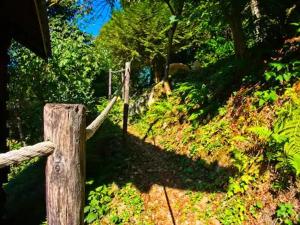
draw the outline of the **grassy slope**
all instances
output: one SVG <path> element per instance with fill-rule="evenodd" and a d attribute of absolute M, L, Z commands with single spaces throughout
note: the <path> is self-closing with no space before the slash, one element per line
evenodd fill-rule
<path fill-rule="evenodd" d="M 171 116 L 170 124 L 162 122 L 153 126 L 148 138 L 151 142 L 165 151 L 172 152 L 186 156 L 196 162 L 200 161 L 204 163 L 200 166 L 206 168 L 205 173 L 207 180 L 196 175 L 203 172 L 192 163 L 184 164 L 184 169 L 187 173 L 195 175 L 187 185 L 192 188 L 194 184 L 197 188 L 189 195 L 189 203 L 181 210 L 193 210 L 196 217 L 205 224 L 213 224 L 211 218 L 215 218 L 225 224 L 239 224 L 243 222 L 247 224 L 273 224 L 275 212 L 279 203 L 290 203 L 295 207 L 295 211 L 300 211 L 299 190 L 299 183 L 292 183 L 288 189 L 278 190 L 273 187 L 275 182 L 278 178 L 273 166 L 268 164 L 267 160 L 262 161 L 259 158 L 265 150 L 256 136 L 247 130 L 249 128 L 253 126 L 264 126 L 271 127 L 274 120 L 274 109 L 275 105 L 270 105 L 258 110 L 251 110 L 251 96 L 247 96 L 242 97 L 244 103 L 238 106 L 234 106 L 235 102 L 240 98 L 243 90 L 230 99 L 226 105 L 226 114 L 216 116 L 206 124 L 195 128 L 189 123 L 178 123 L 175 114 Z M 240 162 L 237 163 L 232 156 L 232 150 L 238 148 L 241 153 L 248 152 L 242 157 Z M 144 126 L 144 122 L 138 123 L 134 126 L 140 132 Z M 237 186 L 236 193 L 233 194 L 228 191 L 230 186 Z M 141 136 L 145 135 L 146 128 L 144 132 L 140 133 Z M 243 167 L 238 171 L 237 166 Z"/>
<path fill-rule="evenodd" d="M 172 216 L 176 224 L 278 224 L 287 218 L 288 222 L 297 222 L 297 213 L 300 209 L 299 192 L 299 181 L 289 174 L 282 175 L 275 168 L 275 164 L 268 161 L 266 157 L 268 143 L 248 128 L 255 127 L 264 127 L 272 129 L 277 117 L 276 113 L 292 98 L 300 99 L 299 82 L 285 93 L 279 90 L 277 99 L 266 101 L 263 106 L 259 106 L 259 97 L 254 93 L 258 91 L 268 90 L 271 86 L 262 82 L 262 75 L 266 67 L 252 59 L 248 63 L 236 62 L 230 58 L 204 69 L 200 74 L 193 74 L 179 82 L 188 87 L 193 86 L 192 96 L 184 101 L 177 96 L 182 94 L 182 84 L 174 88 L 174 95 L 167 98 L 163 97 L 144 114 L 132 119 L 127 147 L 123 149 L 119 159 L 114 157 L 115 144 L 112 140 L 112 147 L 108 149 L 108 158 L 112 161 L 103 163 L 104 168 L 112 168 L 109 164 L 117 163 L 121 169 L 117 171 L 106 170 L 110 179 L 91 188 L 90 196 L 97 196 L 99 205 L 106 207 L 103 213 L 97 214 L 98 218 L 94 223 L 107 224 L 172 224 Z M 102 194 L 108 192 L 103 189 L 104 185 L 110 192 L 108 201 L 101 204 Z M 281 203 L 284 216 L 275 216 Z M 101 133 L 97 140 L 103 140 L 104 146 L 107 142 Z M 110 125 L 107 127 L 108 137 L 112 135 Z M 200 97 L 206 93 L 211 97 L 204 99 Z M 208 90 L 204 90 L 201 84 L 205 84 Z M 97 207 L 90 203 L 91 209 Z M 238 73 L 243 75 L 235 78 Z M 286 209 L 291 205 L 293 209 Z"/>
<path fill-rule="evenodd" d="M 122 142 L 122 132 L 118 125 L 120 112 L 117 108 L 112 114 L 112 121 L 107 121 L 94 138 L 88 143 L 87 156 L 87 210 L 85 214 L 90 224 L 172 224 L 172 214 L 176 224 L 272 224 L 279 221 L 275 214 L 280 203 L 290 203 L 293 207 L 293 211 L 283 210 L 292 221 L 296 222 L 296 212 L 300 210 L 299 192 L 300 188 L 299 180 L 292 176 L 283 177 L 266 158 L 261 159 L 261 155 L 266 156 L 267 143 L 248 129 L 255 126 L 272 128 L 276 119 L 276 112 L 281 109 L 284 103 L 293 97 L 299 99 L 299 83 L 292 88 L 290 92 L 280 92 L 277 100 L 258 107 L 258 97 L 254 94 L 257 89 L 264 88 L 255 77 L 264 72 L 264 66 L 253 66 L 249 71 L 249 66 L 242 63 L 234 64 L 231 58 L 203 70 L 200 74 L 190 75 L 184 82 L 195 87 L 197 101 L 186 100 L 182 102 L 176 94 L 180 87 L 175 88 L 173 97 L 159 100 L 162 105 L 153 105 L 146 114 L 132 120 L 127 145 Z M 43 172 L 44 162 L 40 161 L 26 168 L 9 182 L 5 189 L 9 192 L 8 215 L 13 218 L 15 224 L 39 224 L 45 217 L 43 190 L 44 177 Z M 206 84 L 211 92 L 203 92 L 203 85 L 193 86 L 196 84 Z M 198 93 L 211 95 L 205 99 L 199 98 Z M 237 79 L 235 70 L 245 75 Z M 188 110 L 182 106 L 192 106 Z M 196 109 L 199 104 L 201 113 Z M 232 86 L 232 79 L 237 83 Z M 257 65 L 253 59 L 253 65 Z"/>
<path fill-rule="evenodd" d="M 297 214 L 300 210 L 300 202 L 299 198 L 300 182 L 293 175 L 281 174 L 280 170 L 275 170 L 275 163 L 270 163 L 267 159 L 269 144 L 250 129 L 254 127 L 264 127 L 272 130 L 278 114 L 283 107 L 285 102 L 289 102 L 293 98 L 300 100 L 299 81 L 290 89 L 288 83 L 278 91 L 277 99 L 269 99 L 261 107 L 259 102 L 262 97 L 257 96 L 258 91 L 271 89 L 270 84 L 262 82 L 259 74 L 264 74 L 265 67 L 255 65 L 255 60 L 247 62 L 252 65 L 252 68 L 242 63 L 234 65 L 226 61 L 216 69 L 204 69 L 201 75 L 209 78 L 202 78 L 188 77 L 184 84 L 175 87 L 175 94 L 167 99 L 161 98 L 158 103 L 151 106 L 148 112 L 136 121 L 134 127 L 142 137 L 146 137 L 154 145 L 168 152 L 184 155 L 188 158 L 202 162 L 207 177 L 212 179 L 209 183 L 197 175 L 200 171 L 190 163 L 184 166 L 188 172 L 195 175 L 189 184 L 190 189 L 194 186 L 204 186 L 205 188 L 196 189 L 192 191 L 188 203 L 182 210 L 193 211 L 194 217 L 205 224 L 215 224 L 216 220 L 224 224 L 274 224 L 283 221 L 276 213 L 281 203 L 292 205 L 293 210 L 285 216 L 291 220 L 285 223 L 293 222 L 297 223 Z M 187 88 L 196 82 L 204 83 L 213 90 L 212 98 L 202 101 L 197 94 L 190 91 L 191 98 L 187 97 L 182 103 L 183 94 L 182 87 Z M 230 86 L 234 80 L 238 84 L 234 77 L 236 69 L 242 74 L 240 86 Z M 197 101 L 202 103 L 197 115 L 197 105 L 192 98 L 197 98 Z M 196 86 L 193 91 L 201 94 L 201 86 Z M 192 105 L 191 109 L 186 109 L 190 103 Z M 213 73 L 208 76 L 206 70 Z M 181 94 L 181 98 L 176 97 L 176 95 Z M 205 109 L 203 114 L 201 107 Z"/>

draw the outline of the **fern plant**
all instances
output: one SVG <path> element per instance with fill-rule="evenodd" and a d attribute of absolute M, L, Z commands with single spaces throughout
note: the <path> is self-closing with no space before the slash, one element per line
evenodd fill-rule
<path fill-rule="evenodd" d="M 283 156 L 278 159 L 283 163 L 287 162 L 295 172 L 297 176 L 300 175 L 300 107 L 296 107 L 298 108 L 293 109 L 287 117 L 278 121 L 274 129 L 274 133 L 276 133 L 287 138 L 287 141 L 285 142 Z"/>
<path fill-rule="evenodd" d="M 288 168 L 289 171 L 291 169 L 295 172 L 296 176 L 300 176 L 300 106 L 293 101 L 290 101 L 285 104 L 278 114 L 278 118 L 275 124 L 273 131 L 265 127 L 249 127 L 248 131 L 255 134 L 259 137 L 261 141 L 268 143 L 269 147 L 267 154 L 268 159 L 277 161 L 276 168 Z"/>

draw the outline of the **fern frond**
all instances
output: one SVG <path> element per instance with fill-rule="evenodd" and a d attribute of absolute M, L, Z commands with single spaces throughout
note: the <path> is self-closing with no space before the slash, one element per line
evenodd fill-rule
<path fill-rule="evenodd" d="M 266 140 L 268 140 L 272 134 L 272 132 L 269 128 L 265 127 L 261 127 L 256 126 L 248 128 L 248 131 L 256 135 L 261 139 Z"/>
<path fill-rule="evenodd" d="M 280 120 L 280 124 L 277 124 L 275 131 L 280 135 L 282 135 L 288 138 L 288 141 L 285 143 L 284 148 L 284 153 L 287 158 L 287 162 L 295 172 L 297 176 L 300 175 L 300 109 L 299 107 L 295 109 L 289 117 L 283 120 Z"/>
<path fill-rule="evenodd" d="M 288 158 L 288 161 L 289 163 L 294 169 L 296 173 L 296 176 L 299 176 L 300 174 L 300 153 L 292 155 L 291 154 Z"/>

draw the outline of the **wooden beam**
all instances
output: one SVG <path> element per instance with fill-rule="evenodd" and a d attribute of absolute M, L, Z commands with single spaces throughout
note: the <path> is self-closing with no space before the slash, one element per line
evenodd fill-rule
<path fill-rule="evenodd" d="M 48 225 L 83 225 L 84 221 L 85 185 L 85 152 L 86 130 L 86 126 L 85 109 L 83 105 L 49 104 L 47 104 L 44 109 L 44 131 L 45 141 L 50 141 L 54 143 L 56 147 L 52 155 L 48 157 L 46 168 L 46 196 L 47 218 Z"/>

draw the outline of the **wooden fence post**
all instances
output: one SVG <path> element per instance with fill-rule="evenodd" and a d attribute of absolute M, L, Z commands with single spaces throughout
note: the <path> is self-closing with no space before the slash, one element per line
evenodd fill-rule
<path fill-rule="evenodd" d="M 124 102 L 123 119 L 123 136 L 124 138 L 127 133 L 128 121 L 129 101 L 129 92 L 130 80 L 131 64 L 130 62 L 126 62 L 125 66 L 124 89 Z"/>
<path fill-rule="evenodd" d="M 81 105 L 53 104 L 47 104 L 44 109 L 44 136 L 46 141 L 52 141 L 55 145 L 55 149 L 52 155 L 49 156 L 47 160 L 46 171 L 46 196 L 47 218 L 48 225 L 84 225 L 84 216 L 83 212 L 85 200 L 85 153 L 86 131 L 85 106 Z"/>
<path fill-rule="evenodd" d="M 112 69 L 109 69 L 109 77 L 108 92 L 108 99 L 111 99 L 112 91 L 111 87 L 112 89 Z"/>

